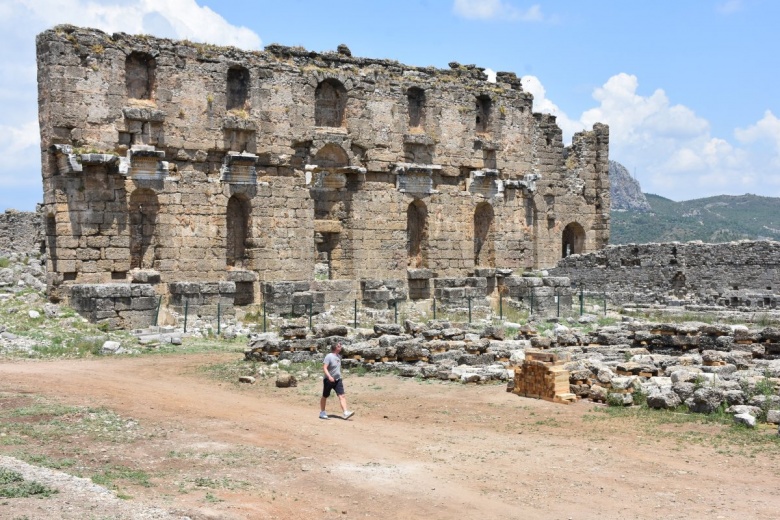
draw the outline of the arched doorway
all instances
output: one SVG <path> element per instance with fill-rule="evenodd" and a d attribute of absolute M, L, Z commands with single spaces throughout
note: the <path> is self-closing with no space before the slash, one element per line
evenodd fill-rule
<path fill-rule="evenodd" d="M 576 222 L 572 222 L 565 227 L 562 234 L 562 259 L 572 254 L 580 254 L 584 252 L 585 238 L 585 232 L 582 226 Z"/>
<path fill-rule="evenodd" d="M 230 196 L 227 206 L 226 225 L 226 262 L 227 266 L 242 266 L 246 258 L 246 241 L 249 236 L 250 221 L 249 218 L 250 213 L 249 202 L 244 198 L 237 195 Z"/>
<path fill-rule="evenodd" d="M 408 262 L 407 264 L 409 268 L 423 268 L 427 266 L 427 243 L 428 239 L 427 220 L 427 209 L 424 203 L 419 200 L 415 200 L 407 207 L 407 244 Z"/>
<path fill-rule="evenodd" d="M 494 226 L 494 212 L 492 207 L 488 202 L 484 202 L 477 205 L 474 215 L 474 263 L 475 267 L 495 267 Z"/>
<path fill-rule="evenodd" d="M 138 188 L 131 194 L 129 203 L 130 223 L 130 244 L 131 268 L 149 269 L 154 267 L 155 255 L 155 233 L 159 208 L 159 204 L 157 196 L 152 190 L 144 188 Z"/>

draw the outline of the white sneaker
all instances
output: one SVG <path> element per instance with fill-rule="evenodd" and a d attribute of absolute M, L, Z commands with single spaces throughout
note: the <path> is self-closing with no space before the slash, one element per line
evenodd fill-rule
<path fill-rule="evenodd" d="M 343 414 L 343 419 L 348 419 L 353 416 L 355 412 L 353 411 L 345 411 Z"/>
<path fill-rule="evenodd" d="M 327 412 L 323 411 L 319 413 L 319 418 L 322 419 L 328 420 L 329 418 Z"/>

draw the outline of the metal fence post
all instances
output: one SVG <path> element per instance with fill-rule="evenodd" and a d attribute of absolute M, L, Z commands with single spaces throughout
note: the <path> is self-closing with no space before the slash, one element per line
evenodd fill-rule
<path fill-rule="evenodd" d="M 185 300 L 185 307 L 184 326 L 184 333 L 188 332 L 187 331 L 188 310 L 188 300 Z"/>
<path fill-rule="evenodd" d="M 354 327 L 356 330 L 357 326 L 357 299 L 355 299 L 354 302 Z"/>
<path fill-rule="evenodd" d="M 264 300 L 263 305 L 263 330 L 264 334 L 267 330 L 266 323 L 266 303 Z"/>
<path fill-rule="evenodd" d="M 584 289 L 582 285 L 580 288 L 580 293 L 579 297 L 580 301 L 580 316 L 584 315 L 583 314 L 584 296 Z"/>
<path fill-rule="evenodd" d="M 605 291 L 604 293 L 604 315 L 608 314 L 607 313 L 607 295 Z"/>
<path fill-rule="evenodd" d="M 434 296 L 433 301 L 433 319 L 436 320 L 436 299 Z"/>
<path fill-rule="evenodd" d="M 394 300 L 393 304 L 394 308 L 394 323 L 397 324 L 398 322 L 398 317 L 397 300 Z"/>
<path fill-rule="evenodd" d="M 503 321 L 503 296 L 500 292 L 499 294 L 499 308 L 500 320 Z"/>
<path fill-rule="evenodd" d="M 221 335 L 221 303 L 218 303 L 217 312 L 217 335 Z"/>

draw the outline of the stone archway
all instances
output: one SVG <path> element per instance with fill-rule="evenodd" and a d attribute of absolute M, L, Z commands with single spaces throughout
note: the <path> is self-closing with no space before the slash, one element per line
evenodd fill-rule
<path fill-rule="evenodd" d="M 565 227 L 562 234 L 562 259 L 572 254 L 581 254 L 585 252 L 585 232 L 582 226 L 576 222 L 572 222 Z"/>

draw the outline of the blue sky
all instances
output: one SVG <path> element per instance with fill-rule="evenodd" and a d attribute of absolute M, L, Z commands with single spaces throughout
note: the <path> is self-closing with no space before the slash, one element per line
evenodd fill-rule
<path fill-rule="evenodd" d="M 656 0 L 652 1 L 598 0 L 525 1 L 521 0 L 279 0 L 271 1 L 157 0 L 0 0 L 0 209 L 32 210 L 42 198 L 41 190 L 34 37 L 39 32 L 60 23 L 97 27 L 109 32 L 143 33 L 258 49 L 270 43 L 300 45 L 315 51 L 333 50 L 342 42 L 357 56 L 395 59 L 407 64 L 445 68 L 452 61 L 517 73 L 535 97 L 535 110 L 557 114 L 567 144 L 573 132 L 592 127 L 596 121 L 611 125 L 611 158 L 624 164 L 640 182 L 644 191 L 680 201 L 720 194 L 780 196 L 780 98 L 777 86 L 780 73 L 780 3 L 775 0 Z"/>

